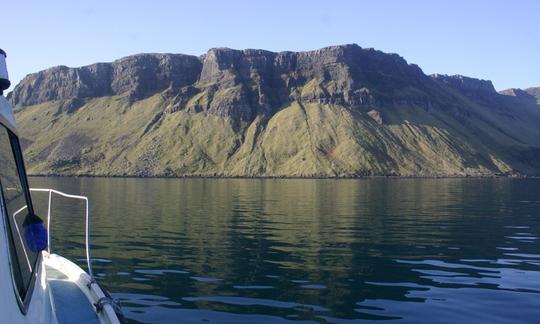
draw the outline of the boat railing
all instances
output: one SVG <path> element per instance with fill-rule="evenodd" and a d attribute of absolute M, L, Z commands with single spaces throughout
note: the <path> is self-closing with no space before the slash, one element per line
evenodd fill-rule
<path fill-rule="evenodd" d="M 16 216 L 20 214 L 23 211 L 27 209 L 27 205 L 25 205 L 15 212 L 12 216 L 13 220 L 19 239 L 21 243 L 21 246 L 24 246 L 24 242 L 18 225 L 17 223 Z M 32 266 L 27 251 L 23 248 L 22 250 L 24 253 L 26 259 L 26 263 L 30 271 L 32 272 Z"/>
<path fill-rule="evenodd" d="M 91 261 L 90 250 L 90 228 L 89 201 L 87 197 L 85 196 L 67 194 L 58 190 L 41 188 L 30 188 L 30 192 L 43 192 L 48 193 L 47 223 L 47 247 L 49 254 L 51 251 L 50 237 L 51 229 L 50 224 L 52 216 L 51 210 L 53 194 L 67 198 L 81 200 L 85 202 L 85 240 L 86 258 L 88 270 L 88 273 L 92 281 L 94 280 Z"/>

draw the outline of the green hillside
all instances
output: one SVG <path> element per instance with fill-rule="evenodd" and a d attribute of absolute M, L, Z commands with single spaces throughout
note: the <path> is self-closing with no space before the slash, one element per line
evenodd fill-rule
<path fill-rule="evenodd" d="M 89 86 L 71 89 L 62 84 L 62 69 L 29 76 L 13 92 L 10 99 L 16 108 L 16 118 L 24 146 L 28 173 L 43 175 L 156 176 L 216 176 L 333 177 L 376 175 L 424 176 L 540 175 L 540 106 L 496 93 L 490 82 L 462 77 L 426 76 L 416 67 L 402 62 L 393 55 L 375 52 L 366 56 L 373 62 L 363 67 L 364 61 L 325 61 L 328 56 L 300 53 L 295 67 L 285 67 L 271 73 L 256 63 L 270 52 L 250 54 L 240 51 L 222 53 L 218 51 L 203 57 L 198 76 L 167 83 L 160 89 L 139 82 L 128 90 L 107 90 L 103 93 L 91 93 Z M 249 56 L 247 71 L 241 63 L 222 66 L 212 60 L 212 55 Z M 298 66 L 301 54 L 322 61 Z M 46 87 L 57 87 L 53 94 L 36 92 Z M 84 74 L 78 71 L 79 82 L 96 84 L 96 80 L 84 81 Z M 396 63 L 386 72 L 387 65 Z"/>

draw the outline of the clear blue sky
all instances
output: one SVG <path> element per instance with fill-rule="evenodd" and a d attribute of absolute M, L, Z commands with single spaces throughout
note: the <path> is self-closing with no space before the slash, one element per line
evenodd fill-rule
<path fill-rule="evenodd" d="M 269 1 L 166 1 L 162 0 L 136 1 L 94 0 L 90 1 L 56 0 L 43 1 L 7 0 L 0 3 L 1 26 L 0 47 L 8 53 L 8 66 L 13 84 L 28 74 L 56 65 L 79 66 L 98 62 L 111 61 L 126 55 L 143 52 L 164 52 L 200 55 L 212 47 L 261 48 L 274 51 L 287 50 L 309 50 L 331 45 L 352 43 L 400 54 L 409 62 L 418 64 L 427 73 L 463 74 L 474 77 L 492 80 L 496 88 L 540 86 L 540 1 L 467 0 L 349 1 L 334 0 L 330 1 L 275 0 Z"/>

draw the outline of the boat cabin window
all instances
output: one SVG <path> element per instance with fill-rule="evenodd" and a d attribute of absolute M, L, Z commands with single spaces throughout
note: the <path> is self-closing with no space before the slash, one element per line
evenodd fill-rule
<path fill-rule="evenodd" d="M 33 284 L 34 271 L 37 265 L 39 251 L 34 251 L 28 246 L 28 242 L 25 239 L 25 230 L 30 220 L 34 217 L 27 184 L 20 148 L 17 137 L 6 128 L 0 124 L 0 183 L 3 205 L 3 213 L 6 217 L 6 223 L 14 282 L 16 290 L 22 303 L 26 304 L 27 297 Z"/>

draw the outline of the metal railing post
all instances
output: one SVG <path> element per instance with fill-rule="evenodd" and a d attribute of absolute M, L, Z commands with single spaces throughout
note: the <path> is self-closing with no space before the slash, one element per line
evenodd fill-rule
<path fill-rule="evenodd" d="M 86 210 L 86 253 L 87 263 L 89 274 L 91 280 L 94 280 L 92 266 L 91 266 L 90 245 L 90 225 L 89 206 L 89 202 L 87 198 L 85 196 Z"/>
<path fill-rule="evenodd" d="M 49 254 L 51 252 L 50 243 L 50 233 L 51 229 L 50 224 L 51 214 L 52 196 L 52 191 L 49 191 L 48 200 L 47 222 L 47 249 Z"/>
<path fill-rule="evenodd" d="M 24 248 L 25 244 L 22 237 L 19 227 L 17 223 L 16 216 L 24 210 L 27 209 L 27 205 L 25 205 L 14 213 L 12 216 L 14 225 L 15 225 L 16 230 L 21 243 L 22 249 L 26 259 L 29 270 L 32 271 L 32 266 L 29 259 L 26 249 Z"/>

